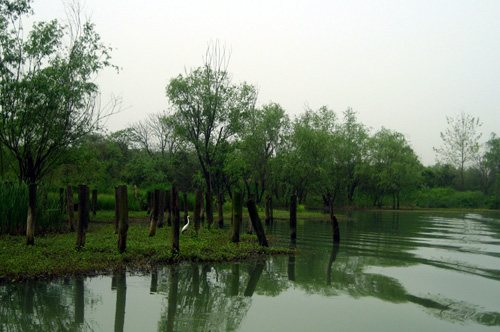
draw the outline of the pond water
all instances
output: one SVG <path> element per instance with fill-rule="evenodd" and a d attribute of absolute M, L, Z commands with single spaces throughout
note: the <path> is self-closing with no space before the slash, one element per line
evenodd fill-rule
<path fill-rule="evenodd" d="M 284 245 L 293 245 L 301 251 L 297 256 L 270 257 L 266 260 L 228 264 L 185 264 L 174 267 L 160 267 L 151 275 L 137 275 L 125 273 L 89 278 L 63 279 L 45 283 L 5 285 L 0 286 L 0 331 L 333 331 L 500 331 L 500 215 L 484 214 L 439 215 L 353 212 L 340 221 L 341 243 L 332 244 L 331 223 L 324 221 L 299 221 L 296 244 L 290 244 L 288 222 L 276 221 L 265 230 Z"/>

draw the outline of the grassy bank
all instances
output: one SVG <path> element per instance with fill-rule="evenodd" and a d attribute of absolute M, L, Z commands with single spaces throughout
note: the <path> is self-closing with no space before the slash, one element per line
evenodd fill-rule
<path fill-rule="evenodd" d="M 119 254 L 117 248 L 117 236 L 112 225 L 106 224 L 91 224 L 86 239 L 86 246 L 78 251 L 75 247 L 76 233 L 58 234 L 49 234 L 36 238 L 34 246 L 26 246 L 24 237 L 4 235 L 0 237 L 0 282 L 11 282 L 25 280 L 35 280 L 74 275 L 88 275 L 103 274 L 127 267 L 134 270 L 147 271 L 156 264 L 170 264 L 184 261 L 207 262 L 217 262 L 239 260 L 261 257 L 268 255 L 289 253 L 288 249 L 272 247 L 268 248 L 259 247 L 256 236 L 242 235 L 240 244 L 230 243 L 230 233 L 228 229 L 222 229 L 200 230 L 198 236 L 191 234 L 181 234 L 180 241 L 180 253 L 174 256 L 171 250 L 171 237 L 170 228 L 166 227 L 157 230 L 156 236 L 148 237 L 149 228 L 147 224 L 141 223 L 130 224 L 128 235 L 126 253 Z"/>

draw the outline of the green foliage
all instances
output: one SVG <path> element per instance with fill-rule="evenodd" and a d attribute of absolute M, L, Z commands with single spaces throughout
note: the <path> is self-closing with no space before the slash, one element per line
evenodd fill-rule
<path fill-rule="evenodd" d="M 433 208 L 482 208 L 487 207 L 488 204 L 484 194 L 479 191 L 457 191 L 451 188 L 435 188 L 422 190 L 416 195 L 416 205 L 420 207 Z"/>
<path fill-rule="evenodd" d="M 26 228 L 28 199 L 28 186 L 25 184 L 13 183 L 11 184 L 0 184 L 0 234 L 4 233 L 13 234 L 21 234 L 25 232 Z M 60 230 L 62 226 L 62 221 L 59 206 L 59 196 L 43 194 L 42 190 L 38 190 L 36 206 L 36 229 L 37 233 Z"/>
<path fill-rule="evenodd" d="M 240 244 L 236 245 L 230 242 L 230 233 L 226 230 L 213 229 L 209 230 L 203 229 L 199 231 L 198 236 L 193 236 L 188 233 L 180 235 L 180 253 L 174 255 L 165 239 L 171 239 L 170 227 L 159 228 L 155 237 L 148 237 L 148 224 L 132 224 L 128 231 L 126 253 L 119 254 L 117 248 L 117 239 L 112 225 L 92 225 L 87 233 L 85 247 L 79 250 L 75 250 L 75 242 L 74 233 L 66 234 L 50 234 L 37 240 L 36 247 L 25 246 L 25 238 L 16 236 L 1 236 L 0 241 L 0 281 L 25 280 L 30 280 L 78 274 L 91 274 L 108 272 L 128 266 L 132 270 L 147 270 L 159 264 L 172 263 L 183 261 L 228 261 L 281 253 L 290 253 L 290 249 L 268 248 L 260 247 L 255 236 L 244 235 Z"/>

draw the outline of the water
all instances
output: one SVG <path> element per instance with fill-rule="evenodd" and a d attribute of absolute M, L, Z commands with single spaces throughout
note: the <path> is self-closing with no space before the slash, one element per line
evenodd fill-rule
<path fill-rule="evenodd" d="M 184 264 L 175 268 L 161 267 L 150 275 L 116 273 L 111 276 L 63 279 L 47 283 L 6 285 L 0 286 L 0 331 L 333 331 L 498 331 L 500 327 L 500 215 L 447 215 L 374 213 L 353 212 L 340 222 L 341 244 L 333 245 L 331 238 L 331 225 L 325 221 L 299 222 L 296 247 L 301 253 L 297 256 L 270 257 L 264 262 L 254 261 L 235 264 Z M 284 245 L 290 245 L 287 223 L 280 220 L 266 229 Z"/>

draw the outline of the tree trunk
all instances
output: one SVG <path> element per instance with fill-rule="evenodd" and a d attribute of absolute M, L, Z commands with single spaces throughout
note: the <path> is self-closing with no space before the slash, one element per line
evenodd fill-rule
<path fill-rule="evenodd" d="M 219 193 L 217 201 L 218 201 L 218 206 L 219 224 L 219 228 L 224 228 L 224 220 L 223 213 L 224 199 L 224 195 L 223 193 Z"/>
<path fill-rule="evenodd" d="M 232 228 L 233 232 L 231 241 L 234 243 L 239 243 L 240 233 L 240 226 L 242 222 L 242 195 L 240 191 L 233 193 L 232 206 L 232 216 L 233 214 L 232 220 L 233 220 L 232 224 Z"/>
<path fill-rule="evenodd" d="M 173 212 L 172 235 L 172 252 L 174 255 L 178 253 L 180 248 L 179 246 L 180 220 L 179 196 L 179 192 L 177 188 L 173 188 L 172 191 L 172 208 Z"/>
<path fill-rule="evenodd" d="M 98 195 L 98 191 L 94 189 L 93 191 L 92 189 L 92 209 L 93 215 L 96 215 L 97 209 L 97 203 Z"/>
<path fill-rule="evenodd" d="M 160 228 L 162 228 L 164 224 L 164 218 L 165 202 L 165 198 L 166 194 L 164 190 L 160 190 L 159 192 L 159 196 L 158 215 L 158 225 L 156 225 Z"/>
<path fill-rule="evenodd" d="M 213 224 L 213 197 L 211 193 L 212 192 L 207 192 L 206 195 L 205 200 L 206 198 L 206 206 L 207 224 L 207 228 L 210 229 L 212 224 Z"/>
<path fill-rule="evenodd" d="M 195 230 L 197 234 L 200 228 L 201 210 L 201 208 L 203 198 L 201 190 L 197 190 L 195 194 L 195 199 L 194 214 L 193 218 Z"/>
<path fill-rule="evenodd" d="M 72 233 L 75 229 L 75 225 L 74 206 L 74 200 L 73 196 L 72 187 L 67 185 L 66 189 L 66 193 L 67 209 L 68 215 L 69 229 Z"/>
<path fill-rule="evenodd" d="M 85 245 L 87 224 L 89 219 L 89 188 L 85 185 L 79 185 L 78 188 L 79 195 L 78 200 L 79 201 L 78 206 L 79 206 L 78 211 L 78 219 L 76 229 L 77 236 L 76 245 L 78 247 L 84 247 Z"/>
<path fill-rule="evenodd" d="M 167 190 L 166 193 L 166 204 L 167 222 L 167 226 L 169 226 L 169 228 L 172 224 L 172 195 L 170 190 Z"/>
<path fill-rule="evenodd" d="M 62 221 L 62 216 L 64 211 L 66 207 L 65 202 L 65 197 L 64 188 L 60 188 L 59 191 L 60 210 L 60 217 Z"/>
<path fill-rule="evenodd" d="M 184 207 L 184 225 L 187 224 L 188 220 L 189 207 L 188 206 L 188 193 L 186 192 L 183 193 Z"/>
<path fill-rule="evenodd" d="M 118 186 L 119 205 L 119 219 L 118 242 L 118 249 L 121 254 L 126 250 L 126 244 L 128 228 L 129 227 L 128 220 L 128 203 L 127 186 L 123 185 Z"/>
<path fill-rule="evenodd" d="M 268 247 L 268 244 L 266 236 L 259 216 L 255 202 L 254 198 L 250 198 L 247 202 L 247 206 L 251 221 L 252 221 L 253 227 L 256 231 L 259 243 L 262 246 Z"/>
<path fill-rule="evenodd" d="M 27 227 L 26 232 L 26 240 L 27 245 L 34 245 L 35 226 L 36 218 L 36 193 L 37 185 L 33 183 L 29 184 L 28 205 Z"/>
<path fill-rule="evenodd" d="M 201 208 L 200 217 L 201 224 L 202 224 L 204 228 L 205 225 L 205 201 L 204 197 L 205 197 L 204 193 L 202 192 Z"/>
<path fill-rule="evenodd" d="M 294 240 L 296 239 L 297 231 L 296 227 L 297 223 L 297 194 L 296 196 L 295 194 L 291 196 L 290 207 L 290 231 L 291 239 Z"/>
<path fill-rule="evenodd" d="M 269 194 L 266 194 L 265 197 L 265 223 L 268 224 L 270 223 L 270 198 Z"/>
<path fill-rule="evenodd" d="M 152 198 L 153 204 L 152 209 L 152 213 L 150 225 L 150 230 L 149 235 L 150 237 L 155 236 L 157 226 L 159 211 L 159 207 L 160 191 L 159 189 L 155 189 L 153 195 L 153 200 Z"/>
<path fill-rule="evenodd" d="M 153 201 L 152 196 L 153 198 L 153 193 L 149 191 L 147 193 L 147 213 L 148 215 L 151 214 L 152 206 L 153 205 Z"/>

